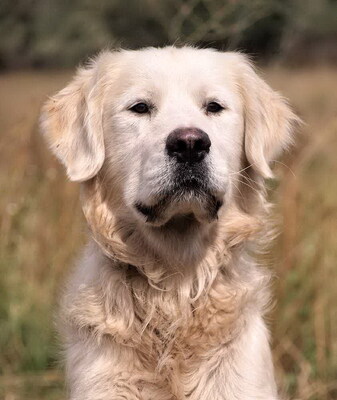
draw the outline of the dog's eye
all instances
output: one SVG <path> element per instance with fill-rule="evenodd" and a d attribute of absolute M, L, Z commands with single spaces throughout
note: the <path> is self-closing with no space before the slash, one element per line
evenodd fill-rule
<path fill-rule="evenodd" d="M 220 112 L 225 108 L 216 102 L 211 102 L 206 105 L 206 112 L 209 113 L 218 113 Z"/>
<path fill-rule="evenodd" d="M 144 103 L 141 102 L 136 104 L 130 108 L 130 111 L 140 114 L 144 114 L 149 112 L 150 111 L 150 107 L 145 103 Z"/>

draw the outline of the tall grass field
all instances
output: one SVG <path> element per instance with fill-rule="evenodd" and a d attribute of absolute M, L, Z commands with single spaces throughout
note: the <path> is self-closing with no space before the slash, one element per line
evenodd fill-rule
<path fill-rule="evenodd" d="M 62 283 L 86 238 L 86 227 L 78 201 L 78 184 L 67 182 L 64 172 L 47 149 L 38 132 L 37 119 L 41 104 L 48 96 L 64 86 L 71 75 L 67 72 L 17 72 L 0 75 L 0 347 L 0 400 L 60 400 L 66 398 L 62 368 L 59 362 L 59 350 L 53 320 Z M 275 167 L 279 179 L 268 183 L 271 188 L 271 199 L 275 205 L 275 216 L 280 222 L 280 234 L 271 247 L 267 262 L 275 272 L 273 287 L 275 305 L 267 320 L 272 332 L 272 344 L 279 385 L 284 398 L 306 400 L 337 400 L 337 70 L 330 67 L 316 67 L 305 69 L 292 69 L 277 67 L 267 67 L 262 72 L 266 80 L 288 98 L 305 123 L 297 138 L 297 145 Z"/>

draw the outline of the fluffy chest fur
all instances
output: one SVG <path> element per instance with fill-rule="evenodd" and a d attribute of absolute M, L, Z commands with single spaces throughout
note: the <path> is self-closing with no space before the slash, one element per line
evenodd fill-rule
<path fill-rule="evenodd" d="M 232 271 L 226 265 L 226 272 L 220 269 L 211 273 L 203 294 L 198 296 L 196 289 L 192 294 L 190 289 L 197 285 L 192 278 L 180 276 L 175 279 L 170 278 L 170 286 L 154 286 L 149 283 L 148 279 L 132 266 L 116 264 L 101 254 L 98 258 L 96 252 L 85 256 L 86 263 L 76 271 L 65 295 L 62 310 L 64 335 L 72 340 L 81 341 L 89 347 L 113 347 L 117 345 L 128 353 L 132 352 L 132 369 L 148 376 L 168 392 L 175 395 L 177 399 L 185 398 L 188 376 L 196 376 L 196 372 L 205 360 L 211 360 L 213 355 L 230 347 L 231 342 L 239 337 L 252 314 L 260 314 L 268 299 L 265 285 L 267 276 L 252 265 L 248 266 L 242 260 L 239 267 Z M 241 274 L 246 276 L 242 280 Z"/>

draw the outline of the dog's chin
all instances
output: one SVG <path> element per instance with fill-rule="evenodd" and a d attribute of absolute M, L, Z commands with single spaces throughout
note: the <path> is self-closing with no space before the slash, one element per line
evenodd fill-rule
<path fill-rule="evenodd" d="M 189 201 L 177 201 L 156 207 L 157 203 L 150 207 L 137 203 L 138 223 L 138 227 L 146 239 L 148 244 L 158 256 L 170 261 L 172 265 L 193 265 L 203 256 L 208 237 L 216 222 L 219 210 L 222 205 L 222 200 L 217 200 L 213 195 L 200 199 L 194 198 Z"/>
<path fill-rule="evenodd" d="M 190 193 L 180 198 L 171 198 L 164 197 L 154 202 L 150 206 L 145 203 L 137 202 L 134 207 L 142 222 L 151 227 L 177 231 L 178 232 L 183 232 L 190 228 L 195 228 L 199 225 L 208 224 L 217 219 L 218 213 L 223 204 L 223 199 L 208 193 L 201 196 L 197 196 Z"/>

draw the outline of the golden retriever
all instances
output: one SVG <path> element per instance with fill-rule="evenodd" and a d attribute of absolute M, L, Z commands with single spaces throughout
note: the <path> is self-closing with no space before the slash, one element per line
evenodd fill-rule
<path fill-rule="evenodd" d="M 272 177 L 270 163 L 292 142 L 293 128 L 299 120 L 281 96 L 270 88 L 257 74 L 244 54 L 203 49 L 167 47 L 162 49 L 149 48 L 136 51 L 107 51 L 79 70 L 69 85 L 46 103 L 41 116 L 41 129 L 52 151 L 65 166 L 69 180 L 81 182 L 81 201 L 92 237 L 68 284 L 61 303 L 59 326 L 65 345 L 67 375 L 71 400 L 219 400 L 278 399 L 267 330 L 263 318 L 269 299 L 269 273 L 255 262 L 253 255 L 263 240 L 268 242 L 268 205 L 265 198 L 264 179 Z"/>

